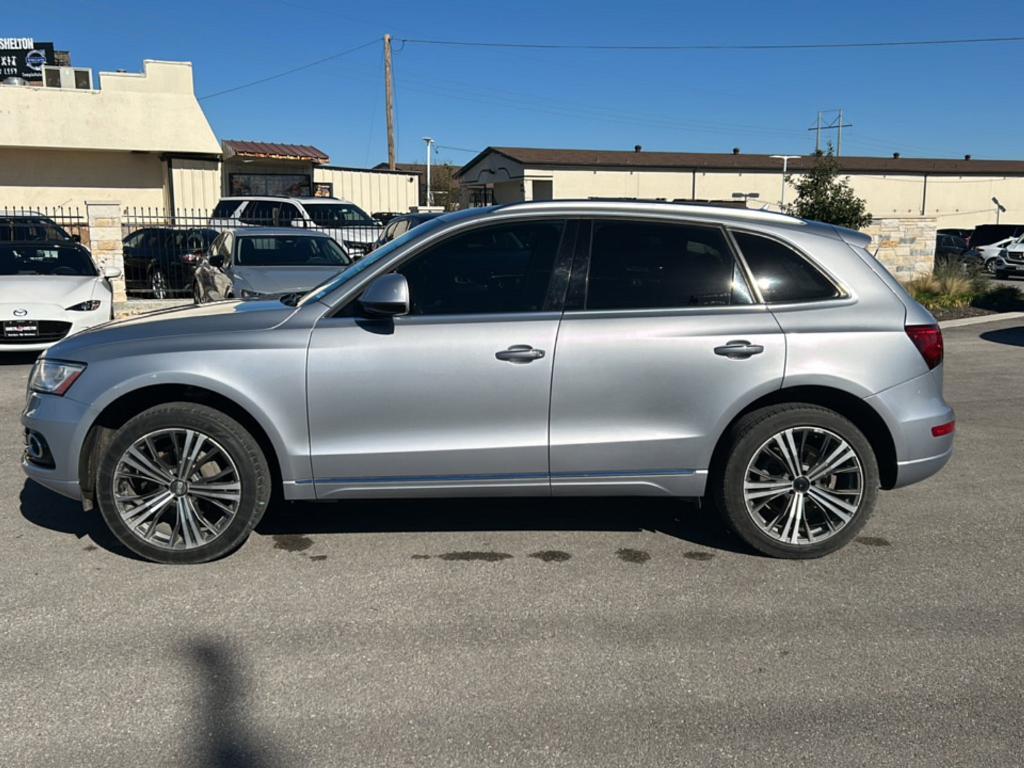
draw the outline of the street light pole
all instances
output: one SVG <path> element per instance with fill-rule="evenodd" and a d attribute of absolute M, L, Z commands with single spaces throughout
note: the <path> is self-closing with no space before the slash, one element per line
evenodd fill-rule
<path fill-rule="evenodd" d="M 426 147 L 426 186 L 427 206 L 432 206 L 433 202 L 431 184 L 431 171 L 432 147 L 434 143 L 434 139 L 430 137 L 423 137 Z"/>
<path fill-rule="evenodd" d="M 801 156 L 781 155 L 772 155 L 771 158 L 776 159 L 781 159 L 783 163 L 782 172 L 782 179 L 780 201 L 780 209 L 784 211 L 785 207 L 786 177 L 789 159 L 796 159 Z"/>

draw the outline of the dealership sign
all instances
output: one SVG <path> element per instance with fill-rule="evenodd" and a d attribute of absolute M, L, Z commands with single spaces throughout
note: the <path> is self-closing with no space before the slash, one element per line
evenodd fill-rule
<path fill-rule="evenodd" d="M 55 60 L 53 44 L 49 42 L 37 42 L 31 38 L 9 37 L 0 37 L 0 80 L 10 77 L 20 77 L 30 81 L 42 81 L 43 65 L 54 64 Z"/>

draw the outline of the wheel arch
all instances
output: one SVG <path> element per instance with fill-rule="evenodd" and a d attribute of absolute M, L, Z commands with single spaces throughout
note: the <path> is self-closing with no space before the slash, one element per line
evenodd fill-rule
<path fill-rule="evenodd" d="M 783 388 L 757 398 L 748 404 L 733 417 L 722 431 L 713 451 L 709 467 L 709 477 L 721 470 L 727 457 L 730 429 L 739 419 L 752 412 L 772 405 L 804 403 L 828 408 L 851 421 L 865 436 L 871 445 L 878 464 L 881 488 L 888 489 L 895 485 L 898 471 L 896 446 L 891 431 L 882 416 L 862 398 L 840 389 L 825 386 L 804 385 Z"/>
<path fill-rule="evenodd" d="M 196 384 L 162 383 L 137 388 L 120 395 L 104 407 L 90 425 L 82 444 L 78 459 L 78 477 L 83 499 L 94 499 L 96 472 L 99 460 L 118 428 L 135 416 L 153 406 L 170 402 L 188 402 L 206 405 L 221 411 L 239 422 L 256 440 L 265 456 L 272 475 L 272 485 L 275 490 L 282 487 L 282 455 L 267 429 L 249 410 L 225 395 Z"/>

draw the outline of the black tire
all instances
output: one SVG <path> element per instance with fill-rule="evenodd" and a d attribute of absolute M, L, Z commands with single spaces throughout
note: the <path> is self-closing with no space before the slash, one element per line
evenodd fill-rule
<path fill-rule="evenodd" d="M 867 522 L 874 507 L 879 486 L 879 474 L 876 457 L 869 442 L 858 428 L 846 418 L 826 408 L 806 403 L 793 403 L 767 407 L 747 414 L 736 422 L 725 437 L 726 447 L 722 464 L 714 470 L 715 474 L 711 479 L 711 496 L 727 524 L 742 540 L 761 553 L 774 557 L 794 559 L 816 558 L 838 550 L 854 538 Z M 744 496 L 744 482 L 748 466 L 761 446 L 779 432 L 793 427 L 818 427 L 831 431 L 847 442 L 859 459 L 863 474 L 863 488 L 859 507 L 848 523 L 835 533 L 819 542 L 796 544 L 785 543 L 768 535 L 754 521 Z"/>
<path fill-rule="evenodd" d="M 984 262 L 984 267 L 985 271 L 991 274 L 995 272 L 995 258 L 990 258 Z"/>
<path fill-rule="evenodd" d="M 258 443 L 242 425 L 219 410 L 204 405 L 188 402 L 172 402 L 153 407 L 132 418 L 118 429 L 99 462 L 96 480 L 97 505 L 105 522 L 117 539 L 133 552 L 148 560 L 166 564 L 193 564 L 211 561 L 235 550 L 243 543 L 264 514 L 272 494 L 272 479 L 266 458 Z M 241 490 L 238 508 L 233 517 L 218 535 L 210 541 L 189 549 L 170 549 L 147 542 L 129 528 L 121 518 L 114 501 L 114 472 L 123 454 L 140 438 L 161 429 L 184 428 L 198 430 L 213 439 L 227 452 L 237 468 Z"/>

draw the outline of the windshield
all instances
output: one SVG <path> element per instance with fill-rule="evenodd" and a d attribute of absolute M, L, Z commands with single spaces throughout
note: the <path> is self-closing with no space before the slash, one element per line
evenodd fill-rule
<path fill-rule="evenodd" d="M 87 252 L 80 248 L 63 246 L 54 244 L 44 245 L 0 245 L 0 275 L 8 276 L 21 275 L 87 276 L 96 276 L 97 272 Z"/>
<path fill-rule="evenodd" d="M 352 262 L 341 246 L 329 238 L 319 238 L 276 236 L 262 236 L 264 237 L 239 238 L 239 245 L 233 260 L 239 266 L 346 266 Z"/>
<path fill-rule="evenodd" d="M 426 236 L 435 230 L 445 226 L 450 220 L 446 217 L 440 217 L 429 221 L 378 248 L 346 270 L 315 287 L 297 302 L 301 304 L 311 301 L 317 301 L 387 258 L 396 251 L 412 240 Z"/>
<path fill-rule="evenodd" d="M 327 237 L 289 236 L 248 236 L 239 238 L 234 264 L 241 266 L 347 266 L 352 262 L 343 249 L 333 240 Z"/>
<path fill-rule="evenodd" d="M 304 206 L 313 222 L 319 226 L 332 227 L 358 225 L 375 225 L 376 223 L 370 216 L 357 206 L 345 203 L 305 203 Z"/>

